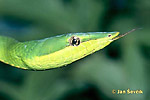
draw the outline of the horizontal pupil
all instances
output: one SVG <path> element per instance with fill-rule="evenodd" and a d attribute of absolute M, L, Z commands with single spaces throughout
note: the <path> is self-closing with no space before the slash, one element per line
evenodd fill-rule
<path fill-rule="evenodd" d="M 75 39 L 73 39 L 72 44 L 76 44 L 77 42 L 77 40 Z"/>
<path fill-rule="evenodd" d="M 74 46 L 78 46 L 80 43 L 80 38 L 75 37 L 71 37 L 69 41 L 70 43 L 70 45 Z"/>

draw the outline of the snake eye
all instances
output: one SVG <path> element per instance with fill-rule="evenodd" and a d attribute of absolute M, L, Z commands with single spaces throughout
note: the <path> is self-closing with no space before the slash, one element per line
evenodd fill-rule
<path fill-rule="evenodd" d="M 69 39 L 69 40 L 70 45 L 73 46 L 78 46 L 80 43 L 80 38 L 73 36 Z"/>

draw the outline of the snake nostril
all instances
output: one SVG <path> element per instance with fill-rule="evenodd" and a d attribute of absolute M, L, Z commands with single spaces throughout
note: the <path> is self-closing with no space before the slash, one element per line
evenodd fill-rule
<path fill-rule="evenodd" d="M 111 37 L 113 35 L 109 34 L 108 33 L 108 37 Z"/>

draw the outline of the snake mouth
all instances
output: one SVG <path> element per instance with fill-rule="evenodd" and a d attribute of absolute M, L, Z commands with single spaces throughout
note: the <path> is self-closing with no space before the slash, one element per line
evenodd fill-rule
<path fill-rule="evenodd" d="M 112 38 L 113 41 L 123 37 L 132 32 L 136 30 L 137 29 L 134 29 L 130 30 L 130 31 L 123 34 L 116 37 Z"/>

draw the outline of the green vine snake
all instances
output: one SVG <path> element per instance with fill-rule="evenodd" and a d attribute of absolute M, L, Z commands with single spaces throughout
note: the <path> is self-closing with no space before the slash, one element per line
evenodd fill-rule
<path fill-rule="evenodd" d="M 119 32 L 98 32 L 78 33 L 71 33 L 59 35 L 39 40 L 35 40 L 23 42 L 20 42 L 12 38 L 4 36 L 0 36 L 0 61 L 1 61 L 12 66 L 23 69 L 36 70 L 43 70 L 61 67 L 71 63 L 82 58 L 99 50 L 102 49 L 108 45 L 115 40 L 116 40 L 126 35 L 132 31 L 136 30 L 134 29 L 122 35 L 119 35 Z"/>

